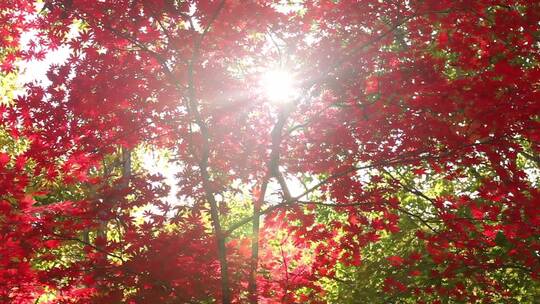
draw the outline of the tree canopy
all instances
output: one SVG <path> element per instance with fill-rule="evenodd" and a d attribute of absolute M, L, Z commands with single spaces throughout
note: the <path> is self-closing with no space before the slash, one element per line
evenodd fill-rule
<path fill-rule="evenodd" d="M 540 295 L 540 2 L 525 0 L 295 1 L 233 0 L 5 0 L 0 2 L 0 245 L 0 303 L 534 303 Z M 50 61 L 62 51 L 66 60 Z M 36 65 L 46 69 L 45 75 L 37 75 Z"/>

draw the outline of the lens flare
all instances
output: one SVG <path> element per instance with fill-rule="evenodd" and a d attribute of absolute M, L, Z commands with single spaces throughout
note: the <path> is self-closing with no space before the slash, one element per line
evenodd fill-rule
<path fill-rule="evenodd" d="M 294 99 L 298 93 L 298 90 L 296 86 L 296 82 L 292 74 L 285 70 L 272 70 L 267 72 L 262 76 L 260 84 L 266 96 L 270 101 L 275 102 L 286 102 L 290 101 Z"/>

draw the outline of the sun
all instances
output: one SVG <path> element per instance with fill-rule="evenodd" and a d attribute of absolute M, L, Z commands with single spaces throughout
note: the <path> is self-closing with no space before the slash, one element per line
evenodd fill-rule
<path fill-rule="evenodd" d="M 260 83 L 262 89 L 264 93 L 269 100 L 273 102 L 279 103 L 286 102 L 290 101 L 294 99 L 298 93 L 298 90 L 294 76 L 288 71 L 283 69 L 277 69 L 268 71 L 262 75 Z"/>

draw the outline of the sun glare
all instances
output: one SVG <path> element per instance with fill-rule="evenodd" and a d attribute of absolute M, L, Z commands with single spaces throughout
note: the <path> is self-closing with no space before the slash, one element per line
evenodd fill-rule
<path fill-rule="evenodd" d="M 298 92 L 293 75 L 289 71 L 278 69 L 280 70 L 272 70 L 265 73 L 262 77 L 260 84 L 265 94 L 270 101 L 275 102 L 287 102 L 295 98 L 295 96 Z"/>

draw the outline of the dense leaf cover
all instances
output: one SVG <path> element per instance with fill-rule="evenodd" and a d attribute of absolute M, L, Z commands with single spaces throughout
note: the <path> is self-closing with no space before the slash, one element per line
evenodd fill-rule
<path fill-rule="evenodd" d="M 540 101 L 540 3 L 522 0 L 429 1 L 303 1 L 291 3 L 264 1 L 88 0 L 0 1 L 0 53 L 2 78 L 17 73 L 17 61 L 39 60 L 63 46 L 70 49 L 66 62 L 48 68 L 47 81 L 22 83 L 24 93 L 0 107 L 0 303 L 531 303 L 539 292 L 540 250 Z M 142 148 L 165 152 L 178 169 L 176 201 L 167 200 L 170 189 L 162 175 L 143 169 L 140 152 Z M 278 102 L 269 100 L 259 84 L 263 74 L 277 68 L 288 69 L 297 81 L 295 95 Z"/>

